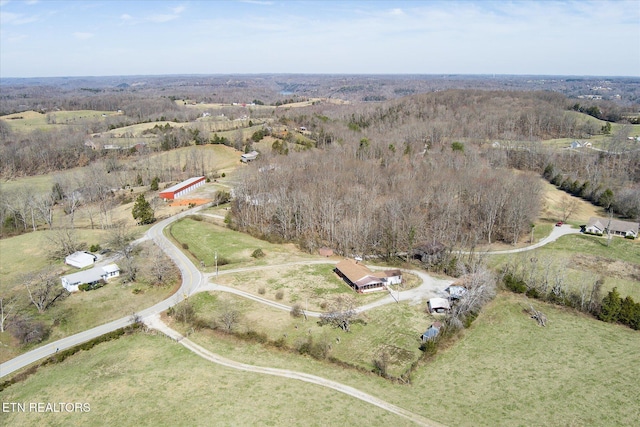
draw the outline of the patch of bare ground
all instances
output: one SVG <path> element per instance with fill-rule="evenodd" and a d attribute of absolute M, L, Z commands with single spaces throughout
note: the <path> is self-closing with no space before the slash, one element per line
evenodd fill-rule
<path fill-rule="evenodd" d="M 618 260 L 607 258 L 601 256 L 581 254 L 576 254 L 571 257 L 571 262 L 572 268 L 579 270 L 584 270 L 611 277 L 627 280 L 636 281 L 640 282 L 640 265 Z"/>

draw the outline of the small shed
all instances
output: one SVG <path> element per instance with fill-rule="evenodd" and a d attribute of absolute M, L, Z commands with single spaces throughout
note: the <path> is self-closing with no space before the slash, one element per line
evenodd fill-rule
<path fill-rule="evenodd" d="M 89 252 L 83 251 L 79 251 L 69 255 L 65 259 L 65 263 L 74 267 L 79 268 L 84 268 L 93 264 L 97 260 L 97 256 Z"/>
<path fill-rule="evenodd" d="M 456 300 L 461 298 L 467 291 L 466 287 L 455 285 L 451 285 L 444 290 L 449 294 L 449 298 L 452 300 Z"/>
<path fill-rule="evenodd" d="M 332 249 L 325 247 L 323 247 L 318 250 L 320 256 L 327 257 L 329 257 L 333 255 L 334 253 Z"/>
<path fill-rule="evenodd" d="M 247 163 L 254 160 L 258 157 L 259 153 L 256 151 L 250 151 L 252 152 L 246 153 L 241 155 L 241 161 L 245 163 Z"/>
<path fill-rule="evenodd" d="M 427 342 L 425 341 L 433 340 L 437 337 L 442 326 L 443 325 L 439 322 L 434 322 L 426 331 L 421 337 L 422 342 Z"/>
<path fill-rule="evenodd" d="M 428 302 L 428 308 L 430 313 L 445 313 L 449 311 L 451 307 L 448 299 L 442 298 L 431 298 Z"/>

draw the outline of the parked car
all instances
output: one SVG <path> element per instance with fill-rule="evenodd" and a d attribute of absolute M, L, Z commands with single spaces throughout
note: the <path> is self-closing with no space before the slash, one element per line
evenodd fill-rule
<path fill-rule="evenodd" d="M 557 228 L 558 227 L 560 227 L 564 224 L 562 223 L 564 222 L 560 221 L 555 224 Z"/>

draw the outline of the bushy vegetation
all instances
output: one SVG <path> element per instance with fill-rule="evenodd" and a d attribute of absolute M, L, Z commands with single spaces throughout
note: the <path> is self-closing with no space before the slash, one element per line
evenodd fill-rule
<path fill-rule="evenodd" d="M 515 293 L 525 293 L 528 297 L 564 306 L 570 307 L 582 312 L 588 313 L 602 321 L 627 325 L 633 329 L 640 329 L 640 303 L 635 303 L 631 296 L 621 297 L 616 287 L 603 297 L 601 295 L 604 279 L 601 277 L 596 279 L 591 283 L 587 283 L 578 288 L 571 288 L 567 286 L 564 275 L 549 265 L 543 266 L 543 274 L 533 273 L 538 270 L 529 270 L 520 267 L 515 263 L 509 263 L 502 270 L 502 282 L 505 288 Z"/>
<path fill-rule="evenodd" d="M 613 323 L 620 323 L 630 327 L 635 330 L 640 330 L 640 303 L 634 302 L 633 298 L 629 296 L 621 298 L 616 287 L 603 298 L 597 318 L 603 321 Z"/>

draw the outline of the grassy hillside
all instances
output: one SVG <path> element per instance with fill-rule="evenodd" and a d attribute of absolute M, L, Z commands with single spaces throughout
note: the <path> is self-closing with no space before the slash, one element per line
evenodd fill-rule
<path fill-rule="evenodd" d="M 451 425 L 550 425 L 583 425 L 612 426 L 633 425 L 640 417 L 640 365 L 636 361 L 640 350 L 640 336 L 638 332 L 621 326 L 607 324 L 584 316 L 546 305 L 534 303 L 549 318 L 548 327 L 539 327 L 522 309 L 530 304 L 521 298 L 510 295 L 500 297 L 486 309 L 461 341 L 449 350 L 438 355 L 432 364 L 418 374 L 415 383 L 415 388 L 428 387 L 430 410 L 435 418 L 444 420 Z"/>
<path fill-rule="evenodd" d="M 14 426 L 52 425 L 119 425 L 123 426 L 158 425 L 184 425 L 199 426 L 222 425 L 298 425 L 313 426 L 336 425 L 413 425 L 404 419 L 358 400 L 319 386 L 271 376 L 253 374 L 225 368 L 202 359 L 180 345 L 163 337 L 138 334 L 96 346 L 89 352 L 83 352 L 68 359 L 60 365 L 43 369 L 23 383 L 15 385 L 3 392 L 3 402 L 89 402 L 90 411 L 83 413 L 3 413 L 3 424 Z"/>
<path fill-rule="evenodd" d="M 197 332 L 191 338 L 215 353 L 246 363 L 284 368 L 316 374 L 348 384 L 431 419 L 456 426 L 571 425 L 619 426 L 633 424 L 640 416 L 640 366 L 636 361 L 640 348 L 639 333 L 624 327 L 603 323 L 584 316 L 543 304 L 534 303 L 549 319 L 547 328 L 540 327 L 522 310 L 528 303 L 521 297 L 508 294 L 498 296 L 455 344 L 439 352 L 434 359 L 418 369 L 411 385 L 394 384 L 376 377 L 285 352 L 269 350 L 262 346 Z M 12 386 L 3 393 L 3 401 L 90 402 L 92 411 L 87 414 L 4 414 L 9 425 L 60 424 L 68 422 L 86 424 L 142 424 L 242 425 L 402 425 L 403 420 L 381 412 L 377 409 L 327 390 L 293 381 L 228 370 L 208 363 L 167 339 L 145 335 L 135 335 L 97 346 L 89 352 L 72 357 L 60 365 L 44 368 L 25 382 Z"/>

